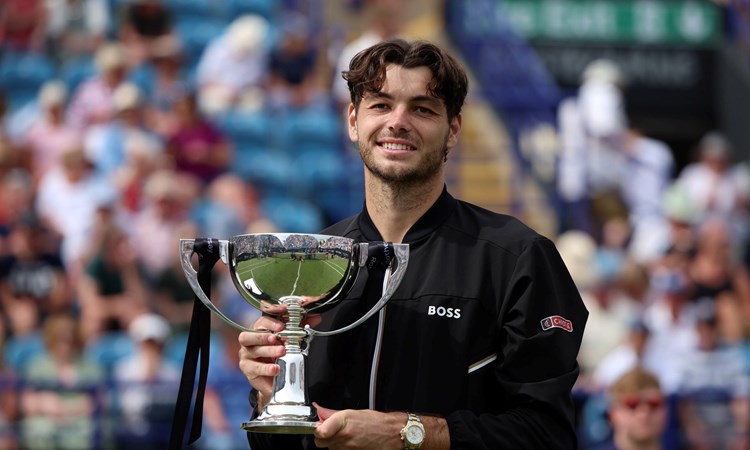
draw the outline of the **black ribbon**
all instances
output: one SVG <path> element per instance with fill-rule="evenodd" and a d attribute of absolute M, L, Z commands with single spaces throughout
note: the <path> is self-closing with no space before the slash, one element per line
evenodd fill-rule
<path fill-rule="evenodd" d="M 197 366 L 200 359 L 200 371 L 188 446 L 200 437 L 202 429 L 203 403 L 208 371 L 210 336 L 210 311 L 196 295 L 194 302 L 193 310 L 184 359 L 180 383 L 170 437 L 169 450 L 181 450 L 186 425 L 189 416 Z M 207 297 L 210 298 L 211 282 L 211 275 L 213 267 L 220 258 L 218 240 L 200 238 L 195 240 L 193 250 L 198 256 L 199 265 L 197 278 L 200 286 Z"/>
<path fill-rule="evenodd" d="M 375 271 L 384 273 L 386 269 L 390 266 L 395 256 L 393 246 L 390 242 L 373 242 L 368 244 L 368 256 L 366 266 L 369 271 Z"/>

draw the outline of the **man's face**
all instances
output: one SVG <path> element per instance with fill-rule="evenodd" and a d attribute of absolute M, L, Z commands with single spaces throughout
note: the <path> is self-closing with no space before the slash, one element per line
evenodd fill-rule
<path fill-rule="evenodd" d="M 358 144 L 360 154 L 367 170 L 376 177 L 387 182 L 410 183 L 426 181 L 443 175 L 443 159 L 446 152 L 455 146 L 461 126 L 461 116 L 448 121 L 446 108 L 443 101 L 428 94 L 428 86 L 432 78 L 431 71 L 426 67 L 407 69 L 397 65 L 390 65 L 386 71 L 386 79 L 380 92 L 366 92 L 357 110 L 350 104 L 348 119 L 348 128 L 350 139 Z"/>
<path fill-rule="evenodd" d="M 666 423 L 666 406 L 662 395 L 658 389 L 649 389 L 638 394 L 627 395 L 615 400 L 610 412 L 610 418 L 616 433 L 621 433 L 630 442 L 643 444 L 656 441 L 660 439 Z"/>

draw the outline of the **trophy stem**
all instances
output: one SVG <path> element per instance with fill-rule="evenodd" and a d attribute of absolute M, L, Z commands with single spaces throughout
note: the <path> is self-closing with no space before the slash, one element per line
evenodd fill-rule
<path fill-rule="evenodd" d="M 305 359 L 307 351 L 302 349 L 301 343 L 309 337 L 308 333 L 300 327 L 304 311 L 298 303 L 301 297 L 289 296 L 283 298 L 281 302 L 288 306 L 288 319 L 285 329 L 277 334 L 285 341 L 286 354 L 276 360 L 281 370 L 274 380 L 272 396 L 269 402 L 258 417 L 252 421 L 243 423 L 242 428 L 252 432 L 274 433 L 311 434 L 317 421 L 317 413 L 310 405 L 305 381 L 306 375 Z"/>

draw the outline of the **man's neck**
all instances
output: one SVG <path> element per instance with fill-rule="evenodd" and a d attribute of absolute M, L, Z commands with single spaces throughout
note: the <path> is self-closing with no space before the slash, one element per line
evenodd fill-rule
<path fill-rule="evenodd" d="M 422 215 L 432 206 L 442 193 L 444 181 L 441 177 L 437 177 L 433 180 L 414 183 L 407 183 L 395 184 L 385 182 L 366 172 L 365 177 L 365 199 L 369 216 L 385 241 L 401 243 L 407 232 Z"/>

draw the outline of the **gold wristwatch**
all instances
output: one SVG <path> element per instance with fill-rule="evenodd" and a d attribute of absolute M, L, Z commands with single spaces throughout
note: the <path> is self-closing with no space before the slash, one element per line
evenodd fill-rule
<path fill-rule="evenodd" d="M 405 450 L 416 450 L 420 449 L 425 437 L 425 429 L 418 415 L 407 413 L 408 417 L 405 425 L 400 432 L 401 440 L 403 441 Z"/>

